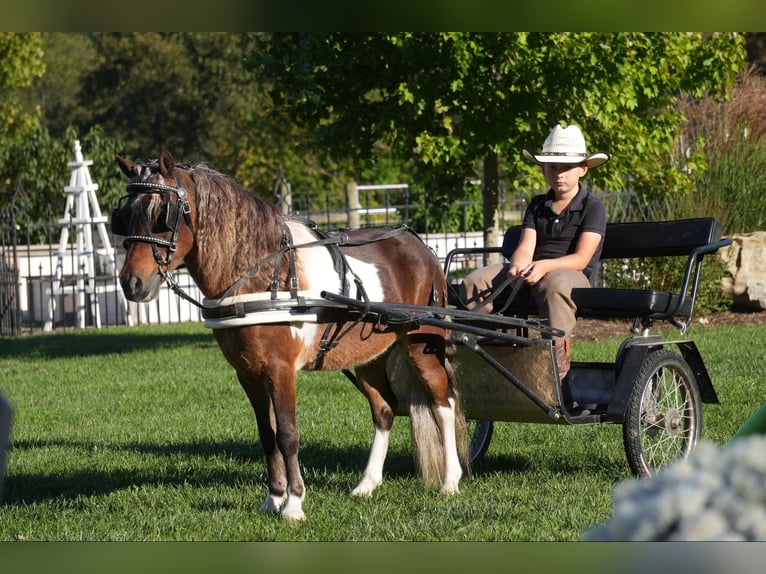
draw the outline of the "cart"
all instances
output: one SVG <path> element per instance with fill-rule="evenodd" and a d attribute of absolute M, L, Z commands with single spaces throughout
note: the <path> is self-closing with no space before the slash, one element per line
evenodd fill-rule
<path fill-rule="evenodd" d="M 469 458 L 475 463 L 489 448 L 495 422 L 522 422 L 565 425 L 598 424 L 622 424 L 623 441 L 629 465 L 635 476 L 650 477 L 665 465 L 689 455 L 700 439 L 702 430 L 702 404 L 720 402 L 696 343 L 685 335 L 692 322 L 703 258 L 730 244 L 732 239 L 722 238 L 721 222 L 710 217 L 669 221 L 608 223 L 602 253 L 602 264 L 628 266 L 631 259 L 659 256 L 685 258 L 676 291 L 598 287 L 572 290 L 579 316 L 633 320 L 629 335 L 616 349 L 614 363 L 572 362 L 566 381 L 560 381 L 551 336 L 557 332 L 536 319 L 534 305 L 523 291 L 514 292 L 503 313 L 489 315 L 460 308 L 456 284 L 450 284 L 450 305 L 446 308 L 423 307 L 364 302 L 336 295 L 327 295 L 334 302 L 377 315 L 379 321 L 443 324 L 448 327 L 457 346 L 458 386 L 470 433 Z M 508 229 L 501 248 L 457 248 L 447 255 L 444 266 L 447 277 L 462 258 L 477 258 L 488 252 L 499 252 L 508 257 L 517 243 L 521 228 Z M 395 351 L 388 363 L 389 376 L 400 404 L 397 415 L 407 414 L 406 363 Z M 659 323 L 669 323 L 679 329 L 679 338 L 667 340 L 651 331 Z"/>

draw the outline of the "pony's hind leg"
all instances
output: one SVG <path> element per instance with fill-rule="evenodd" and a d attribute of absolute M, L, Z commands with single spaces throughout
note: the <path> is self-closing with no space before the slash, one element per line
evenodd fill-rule
<path fill-rule="evenodd" d="M 397 399 L 390 386 L 385 368 L 385 358 L 381 358 L 371 363 L 355 370 L 356 378 L 355 384 L 368 400 L 370 406 L 374 428 L 374 435 L 367 464 L 360 482 L 351 492 L 352 496 L 369 495 L 383 482 L 383 469 L 388 450 L 390 436 L 396 409 Z"/>
<path fill-rule="evenodd" d="M 408 335 L 408 352 L 411 364 L 422 384 L 413 386 L 410 395 L 410 412 L 412 433 L 419 469 L 425 482 L 429 484 L 440 484 L 440 492 L 444 494 L 459 493 L 459 482 L 463 473 L 459 453 L 468 450 L 458 441 L 465 441 L 463 417 L 455 385 L 454 371 L 447 355 L 447 342 L 441 334 L 420 332 Z"/>
<path fill-rule="evenodd" d="M 458 453 L 456 434 L 456 411 L 455 407 L 456 403 L 454 399 L 450 396 L 448 406 L 435 406 L 432 408 L 442 439 L 442 447 L 445 457 L 444 477 L 440 491 L 443 494 L 451 494 L 459 492 L 459 483 L 463 472 Z"/>

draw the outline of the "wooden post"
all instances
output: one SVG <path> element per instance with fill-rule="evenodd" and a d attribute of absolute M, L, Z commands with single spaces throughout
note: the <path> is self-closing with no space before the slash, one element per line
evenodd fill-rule
<path fill-rule="evenodd" d="M 291 184 L 286 179 L 280 169 L 280 172 L 277 184 L 277 201 L 280 206 L 282 214 L 285 215 L 289 214 L 292 210 Z"/>
<path fill-rule="evenodd" d="M 361 209 L 361 205 L 359 201 L 359 194 L 356 182 L 352 181 L 346 184 L 346 185 L 348 219 L 347 220 L 349 229 L 358 229 L 360 226 L 360 219 L 359 210 Z"/>

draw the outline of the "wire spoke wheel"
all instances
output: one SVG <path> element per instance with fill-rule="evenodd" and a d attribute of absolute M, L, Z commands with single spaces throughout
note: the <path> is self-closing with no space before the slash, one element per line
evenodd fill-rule
<path fill-rule="evenodd" d="M 467 432 L 469 439 L 468 454 L 469 462 L 473 464 L 485 455 L 490 443 L 493 433 L 494 425 L 493 421 L 477 420 L 467 420 Z"/>
<path fill-rule="evenodd" d="M 677 354 L 667 350 L 660 349 L 649 354 L 642 365 L 634 386 L 623 427 L 623 438 L 629 464 L 634 473 L 642 478 L 652 476 L 663 467 L 679 459 L 686 458 L 697 444 L 701 435 L 701 400 L 696 380 L 685 360 Z"/>

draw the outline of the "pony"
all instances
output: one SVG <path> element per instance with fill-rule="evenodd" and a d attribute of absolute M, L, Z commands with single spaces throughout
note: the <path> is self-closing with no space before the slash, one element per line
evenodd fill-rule
<path fill-rule="evenodd" d="M 284 520 L 303 521 L 306 489 L 299 465 L 299 434 L 296 425 L 296 373 L 301 370 L 343 370 L 369 402 L 374 430 L 368 461 L 353 496 L 370 495 L 381 483 L 390 434 L 399 404 L 386 364 L 394 352 L 405 359 L 409 375 L 405 384 L 417 472 L 425 484 L 447 494 L 459 493 L 459 481 L 467 468 L 465 420 L 456 383 L 455 346 L 446 327 L 409 321 L 386 321 L 343 304 L 328 301 L 331 294 L 341 301 L 398 303 L 416 306 L 447 307 L 446 277 L 433 251 L 406 226 L 366 228 L 323 234 L 308 220 L 295 219 L 246 189 L 232 177 L 202 165 L 178 164 L 166 148 L 156 160 L 132 162 L 116 156 L 121 171 L 128 177 L 127 192 L 111 215 L 112 233 L 124 237 L 125 257 L 118 279 L 128 301 L 147 302 L 156 297 L 163 280 L 180 295 L 196 303 L 253 408 L 267 469 L 268 494 L 259 511 L 278 514 Z M 190 298 L 175 282 L 172 272 L 183 264 L 204 296 L 201 303 Z"/>

